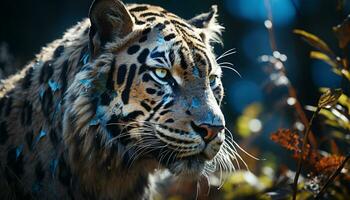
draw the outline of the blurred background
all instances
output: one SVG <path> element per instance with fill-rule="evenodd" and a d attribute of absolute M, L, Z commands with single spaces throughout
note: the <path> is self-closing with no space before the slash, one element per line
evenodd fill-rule
<path fill-rule="evenodd" d="M 158 5 L 186 19 L 190 19 L 197 14 L 208 11 L 211 5 L 217 4 L 219 8 L 219 22 L 226 27 L 223 37 L 225 46 L 216 46 L 216 53 L 220 55 L 231 48 L 235 49 L 236 53 L 222 59 L 222 62 L 230 62 L 241 75 L 241 77 L 231 70 L 224 69 L 223 80 L 226 94 L 223 105 L 228 127 L 232 132 L 235 140 L 246 150 L 257 157 L 267 159 L 259 161 L 250 158 L 243 154 L 244 158 L 253 174 L 246 179 L 253 182 L 259 173 L 273 174 L 275 169 L 282 163 L 295 171 L 295 162 L 288 153 L 270 140 L 270 134 L 281 128 L 292 128 L 303 130 L 303 124 L 295 120 L 295 115 L 293 109 L 287 106 L 293 104 L 293 99 L 289 98 L 287 88 L 283 86 L 289 81 L 293 84 L 302 105 L 315 105 L 320 94 L 318 88 L 323 87 L 337 88 L 342 87 L 349 91 L 349 84 L 331 72 L 331 68 L 325 62 L 309 59 L 309 53 L 312 48 L 292 32 L 296 28 L 306 30 L 319 36 L 337 53 L 337 42 L 331 28 L 341 23 L 350 11 L 350 2 L 341 0 L 272 0 L 268 1 L 260 0 L 220 0 L 216 1 L 202 0 L 124 0 L 128 3 L 146 3 Z M 48 1 L 40 0 L 12 0 L 2 2 L 0 9 L 0 23 L 2 27 L 0 33 L 0 66 L 3 78 L 19 69 L 37 54 L 43 46 L 57 38 L 61 37 L 64 31 L 86 17 L 91 2 L 87 0 L 52 0 Z M 289 79 L 274 76 L 263 61 L 267 59 L 266 55 L 271 55 L 283 62 Z M 271 50 L 271 40 L 268 30 L 271 26 L 271 21 L 267 21 L 269 7 L 271 10 L 276 50 Z M 315 124 L 315 132 L 322 129 L 321 124 Z M 350 147 L 344 147 L 348 152 Z M 310 112 L 305 113 L 310 117 Z"/>

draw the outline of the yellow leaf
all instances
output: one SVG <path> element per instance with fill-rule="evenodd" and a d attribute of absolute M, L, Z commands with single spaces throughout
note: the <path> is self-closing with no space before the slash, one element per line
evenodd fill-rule
<path fill-rule="evenodd" d="M 296 28 L 293 32 L 298 35 L 299 35 L 306 41 L 311 45 L 314 47 L 327 54 L 330 55 L 334 56 L 334 54 L 325 42 L 315 35 L 307 32 L 303 30 L 297 29 Z"/>
<path fill-rule="evenodd" d="M 341 72 L 342 75 L 350 81 L 350 72 L 348 70 L 344 69 L 342 69 Z"/>
<path fill-rule="evenodd" d="M 348 115 L 350 115 L 350 99 L 347 95 L 343 94 L 342 94 L 339 99 L 338 102 L 347 108 L 348 112 Z"/>
<path fill-rule="evenodd" d="M 350 41 L 350 14 L 340 25 L 333 27 L 333 30 L 335 34 L 338 39 L 340 49 L 341 48 L 345 48 L 348 44 Z"/>
<path fill-rule="evenodd" d="M 339 98 L 342 94 L 342 90 L 340 89 L 327 89 L 322 95 L 319 100 L 318 104 L 318 108 L 327 108 L 332 107 L 337 104 L 337 102 Z"/>
<path fill-rule="evenodd" d="M 334 68 L 335 68 L 337 67 L 337 63 L 327 55 L 321 52 L 317 51 L 311 51 L 310 53 L 310 57 L 314 59 L 318 59 L 323 61 L 325 62 Z"/>

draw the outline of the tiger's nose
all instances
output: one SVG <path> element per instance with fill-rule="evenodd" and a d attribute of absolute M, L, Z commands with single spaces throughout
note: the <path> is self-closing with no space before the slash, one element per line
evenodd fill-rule
<path fill-rule="evenodd" d="M 219 133 L 225 128 L 223 125 L 219 125 L 205 124 L 196 125 L 194 122 L 191 122 L 191 125 L 195 132 L 199 133 L 206 143 L 208 143 L 214 139 L 217 135 Z"/>

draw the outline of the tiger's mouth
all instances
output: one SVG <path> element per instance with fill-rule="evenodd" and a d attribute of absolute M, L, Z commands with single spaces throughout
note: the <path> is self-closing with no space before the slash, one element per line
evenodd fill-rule
<path fill-rule="evenodd" d="M 168 169 L 172 174 L 179 176 L 184 176 L 188 175 L 194 178 L 198 177 L 202 175 L 208 162 L 202 154 L 197 154 L 199 155 L 190 156 L 179 159 L 175 159 L 170 162 L 163 163 L 164 167 Z"/>

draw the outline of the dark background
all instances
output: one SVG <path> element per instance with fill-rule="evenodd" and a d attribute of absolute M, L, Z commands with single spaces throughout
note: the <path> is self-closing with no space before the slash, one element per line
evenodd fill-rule
<path fill-rule="evenodd" d="M 268 82 L 269 74 L 265 73 L 263 64 L 259 63 L 258 57 L 264 54 L 271 55 L 268 33 L 264 25 L 267 15 L 264 0 L 223 0 L 219 1 L 199 0 L 153 0 L 133 1 L 129 0 L 124 2 L 146 3 L 159 5 L 171 11 L 184 18 L 188 19 L 202 12 L 208 11 L 212 4 L 217 4 L 219 8 L 219 22 L 227 28 L 223 35 L 225 47 L 216 47 L 218 55 L 229 49 L 235 48 L 237 53 L 223 60 L 234 63 L 234 68 L 241 73 L 242 78 L 230 71 L 224 69 L 224 83 L 226 95 L 224 102 L 224 109 L 228 126 L 233 131 L 237 140 L 243 137 L 239 132 L 237 119 L 241 116 L 247 106 L 256 103 L 262 107 L 264 113 L 269 113 L 255 116 L 262 126 L 248 143 L 262 145 L 264 151 L 271 150 L 263 146 L 271 143 L 268 138 L 270 133 L 282 127 L 290 125 L 290 111 L 277 109 L 276 105 L 287 95 L 285 88 L 276 88 L 272 91 L 267 91 L 265 87 Z M 341 22 L 345 17 L 350 7 L 348 2 L 342 12 L 336 9 L 338 1 L 334 0 L 271 0 L 272 12 L 274 20 L 274 27 L 278 50 L 289 58 L 285 63 L 290 80 L 296 88 L 302 105 L 315 105 L 319 96 L 318 87 L 340 87 L 341 79 L 331 73 L 330 67 L 320 61 L 310 60 L 309 55 L 310 47 L 297 36 L 292 33 L 293 28 L 304 29 L 318 35 L 328 43 L 335 52 L 337 52 L 337 43 L 331 28 Z M 12 73 L 34 57 L 44 45 L 62 36 L 65 30 L 87 16 L 91 0 L 12 0 L 10 1 L 2 1 L 0 9 L 0 67 L 5 69 L 8 73 Z"/>

